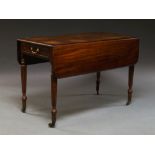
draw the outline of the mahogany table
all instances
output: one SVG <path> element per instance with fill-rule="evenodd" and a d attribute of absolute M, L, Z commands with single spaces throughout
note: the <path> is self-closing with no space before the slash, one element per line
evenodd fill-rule
<path fill-rule="evenodd" d="M 27 65 L 35 64 L 39 63 L 48 62 L 51 64 L 51 88 L 52 106 L 51 110 L 52 118 L 52 123 L 48 123 L 50 127 L 54 127 L 56 122 L 56 116 L 57 110 L 56 106 L 57 94 L 57 79 L 73 76 L 95 72 L 97 73 L 96 88 L 97 94 L 99 94 L 100 75 L 100 71 L 110 69 L 127 66 L 129 66 L 128 89 L 128 100 L 127 105 L 131 104 L 134 68 L 134 64 L 137 62 L 139 53 L 139 39 L 135 38 L 135 37 L 117 34 L 113 33 L 96 32 L 92 33 L 87 33 L 73 34 L 61 36 L 45 37 L 36 37 L 20 39 L 17 40 L 17 49 L 18 61 L 21 66 L 22 95 L 22 112 L 25 112 L 26 108 L 26 102 L 27 98 L 26 94 L 27 72 Z"/>

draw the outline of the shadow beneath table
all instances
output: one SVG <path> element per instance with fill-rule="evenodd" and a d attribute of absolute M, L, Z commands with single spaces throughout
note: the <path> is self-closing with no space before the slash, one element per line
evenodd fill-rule
<path fill-rule="evenodd" d="M 124 95 L 112 94 L 102 94 L 98 95 L 94 94 L 69 94 L 67 95 L 63 95 L 60 99 L 60 103 L 63 102 L 63 104 L 58 104 L 59 114 L 60 119 L 62 117 L 73 115 L 85 112 L 85 111 L 89 111 L 102 108 L 104 109 L 104 108 L 125 106 L 126 104 L 126 99 Z"/>
<path fill-rule="evenodd" d="M 127 101 L 127 80 L 118 80 L 119 77 L 115 76 L 115 80 L 114 81 L 114 76 L 111 72 L 110 74 L 105 73 L 107 74 L 102 73 L 101 80 L 100 91 L 100 95 L 96 95 L 95 85 L 96 81 L 96 76 L 95 74 L 91 74 L 90 76 L 75 78 L 71 78 L 63 79 L 59 86 L 57 101 L 58 117 L 59 118 L 63 118 L 67 116 L 73 115 L 87 111 L 95 109 L 106 108 L 112 107 L 125 106 Z M 42 89 L 42 83 L 40 86 L 36 88 L 37 92 L 35 94 L 34 90 L 33 93 L 28 93 L 27 108 L 27 109 L 26 113 L 30 115 L 39 116 L 44 117 L 42 118 L 49 119 L 51 116 L 50 111 L 51 107 L 51 104 L 50 89 L 46 89 L 46 85 Z M 19 97 L 13 97 L 11 97 L 15 99 L 11 101 L 19 108 L 21 103 L 21 98 Z M 134 95 L 134 99 L 133 101 L 138 97 Z M 88 89 L 88 92 L 84 92 L 82 91 L 87 91 Z M 31 86 L 28 88 L 31 89 Z M 140 90 L 138 91 L 142 91 L 144 90 Z"/>

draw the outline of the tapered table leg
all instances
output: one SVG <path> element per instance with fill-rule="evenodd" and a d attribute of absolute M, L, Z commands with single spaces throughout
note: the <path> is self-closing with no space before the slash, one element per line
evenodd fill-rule
<path fill-rule="evenodd" d="M 99 95 L 99 91 L 100 79 L 100 72 L 97 72 L 97 74 L 96 87 L 97 95 Z"/>
<path fill-rule="evenodd" d="M 27 98 L 26 93 L 27 77 L 27 65 L 25 65 L 24 59 L 22 59 L 21 64 L 21 77 L 22 91 L 22 112 L 25 112 L 26 110 L 26 102 Z"/>
<path fill-rule="evenodd" d="M 57 95 L 57 79 L 53 74 L 51 77 L 51 90 L 52 104 L 51 115 L 52 113 L 52 123 L 49 123 L 49 127 L 54 128 L 55 127 L 56 119 L 57 109 L 56 109 Z"/>
<path fill-rule="evenodd" d="M 128 91 L 128 101 L 126 105 L 130 105 L 131 104 L 132 96 L 133 91 L 132 90 L 133 83 L 134 69 L 134 65 L 130 66 L 129 67 L 129 71 L 128 84 L 128 88 L 129 86 Z"/>

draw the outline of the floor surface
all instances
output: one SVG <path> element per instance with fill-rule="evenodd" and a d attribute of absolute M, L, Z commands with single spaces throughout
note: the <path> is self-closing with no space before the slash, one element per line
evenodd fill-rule
<path fill-rule="evenodd" d="M 58 112 L 56 128 L 51 129 L 47 126 L 51 119 L 50 110 L 51 105 L 50 98 L 50 68 L 48 64 L 42 65 L 35 65 L 29 68 L 28 72 L 27 109 L 26 113 L 21 113 L 21 96 L 20 73 L 17 66 L 15 70 L 1 74 L 0 83 L 1 88 L 0 91 L 0 134 L 74 134 L 101 134 L 108 135 L 119 134 L 123 135 L 125 134 L 129 135 L 134 134 L 155 134 L 155 73 L 153 69 L 137 65 L 135 72 L 134 83 L 134 91 L 133 102 L 130 106 L 126 106 L 127 96 L 127 85 L 128 69 L 124 68 L 107 71 L 102 72 L 101 78 L 100 93 L 99 97 L 96 95 L 95 86 L 96 78 L 96 74 L 89 74 L 81 76 L 60 79 L 58 82 Z"/>

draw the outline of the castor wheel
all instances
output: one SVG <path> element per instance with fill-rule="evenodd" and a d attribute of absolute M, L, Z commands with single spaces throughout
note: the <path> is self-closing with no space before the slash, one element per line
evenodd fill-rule
<path fill-rule="evenodd" d="M 50 123 L 47 125 L 51 128 L 55 128 L 55 122 L 53 123 L 54 122 Z"/>

